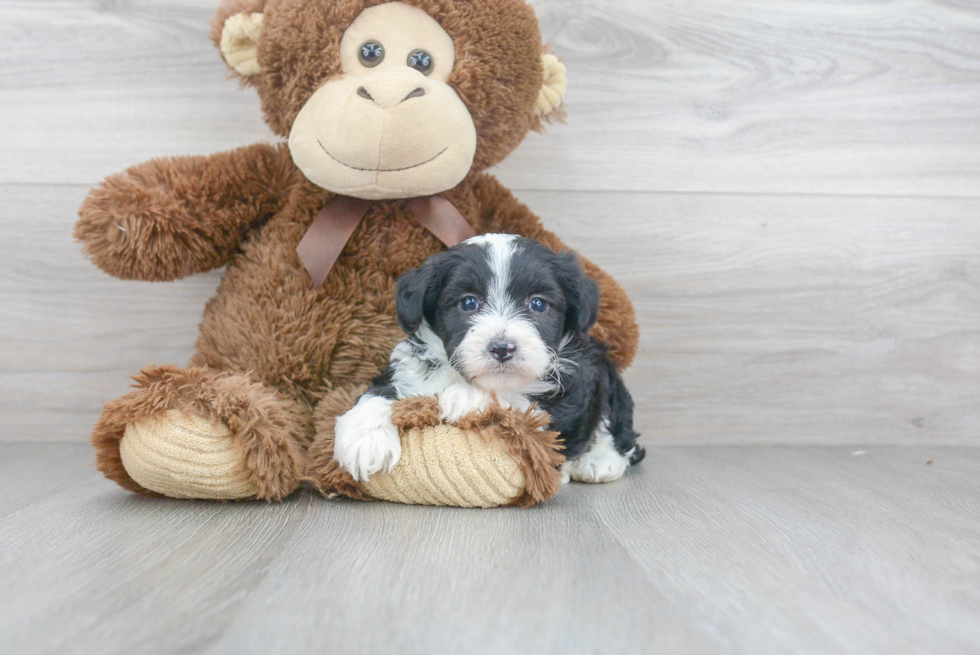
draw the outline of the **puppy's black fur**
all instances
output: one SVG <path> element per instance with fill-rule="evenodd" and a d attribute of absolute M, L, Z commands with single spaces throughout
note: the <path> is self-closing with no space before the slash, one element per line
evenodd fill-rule
<path fill-rule="evenodd" d="M 589 448 L 592 436 L 604 418 L 608 423 L 608 430 L 618 453 L 625 455 L 631 451 L 630 464 L 636 464 L 645 457 L 645 449 L 635 442 L 639 436 L 633 429 L 633 401 L 621 377 L 609 359 L 606 347 L 585 334 L 575 349 L 565 357 L 575 362 L 575 372 L 562 378 L 563 389 L 558 395 L 541 395 L 532 397 L 550 416 L 549 429 L 559 432 L 565 446 L 565 457 L 575 459 Z"/>

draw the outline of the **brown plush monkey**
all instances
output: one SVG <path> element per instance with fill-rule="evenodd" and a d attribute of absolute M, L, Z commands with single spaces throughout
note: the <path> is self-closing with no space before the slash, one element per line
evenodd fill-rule
<path fill-rule="evenodd" d="M 207 304 L 191 367 L 150 366 L 136 376 L 137 390 L 106 405 L 92 436 L 99 468 L 122 487 L 144 495 L 228 499 L 283 499 L 308 478 L 325 493 L 385 497 L 352 484 L 331 458 L 333 420 L 384 365 L 402 334 L 394 318 L 395 279 L 444 247 L 437 228 L 423 226 L 417 199 L 439 194 L 459 212 L 449 216 L 475 231 L 517 233 L 562 250 L 562 243 L 492 177 L 482 172 L 508 155 L 527 134 L 558 114 L 565 85 L 564 68 L 553 55 L 545 54 L 533 10 L 522 0 L 224 0 L 214 18 L 212 35 L 225 60 L 245 84 L 257 88 L 268 125 L 289 143 L 255 145 L 209 156 L 152 160 L 107 179 L 85 199 L 75 231 L 88 256 L 107 273 L 125 279 L 164 281 L 227 266 L 216 296 Z M 527 477 L 521 503 L 538 501 L 556 491 L 553 434 L 540 432 L 533 418 L 508 411 L 475 418 L 465 426 L 439 426 L 424 402 L 403 406 L 399 425 L 417 431 L 431 428 L 450 440 L 500 434 Z M 631 362 L 639 339 L 632 306 L 621 288 L 595 265 L 583 262 L 602 287 L 602 308 L 594 334 L 609 345 L 620 368 Z M 327 229 L 309 242 L 303 239 L 321 216 Z M 301 241 L 309 245 L 314 263 L 296 253 Z M 335 261 L 320 252 L 336 250 Z"/>

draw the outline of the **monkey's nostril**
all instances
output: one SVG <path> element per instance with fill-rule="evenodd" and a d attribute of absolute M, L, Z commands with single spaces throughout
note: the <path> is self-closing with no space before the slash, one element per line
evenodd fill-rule
<path fill-rule="evenodd" d="M 516 350 L 516 345 L 512 342 L 494 341 L 489 346 L 489 350 L 494 359 L 503 362 L 512 359 Z"/>
<path fill-rule="evenodd" d="M 413 98 L 421 97 L 425 96 L 426 93 L 424 89 L 420 87 L 414 90 L 407 95 L 402 101 L 403 102 Z"/>
<path fill-rule="evenodd" d="M 368 100 L 374 101 L 374 99 L 366 89 L 362 86 L 357 89 L 357 95 L 364 98 Z"/>

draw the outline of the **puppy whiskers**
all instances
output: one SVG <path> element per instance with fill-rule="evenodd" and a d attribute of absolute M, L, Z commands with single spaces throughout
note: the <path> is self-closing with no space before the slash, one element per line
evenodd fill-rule
<path fill-rule="evenodd" d="M 548 382 L 553 388 L 552 392 L 548 397 L 553 398 L 565 393 L 565 390 L 562 378 L 564 374 L 570 373 L 578 366 L 577 362 L 567 357 L 574 353 L 568 351 L 568 347 L 571 342 L 571 338 L 567 336 L 561 342 L 557 351 L 549 347 L 548 351 L 550 362 L 543 381 Z"/>

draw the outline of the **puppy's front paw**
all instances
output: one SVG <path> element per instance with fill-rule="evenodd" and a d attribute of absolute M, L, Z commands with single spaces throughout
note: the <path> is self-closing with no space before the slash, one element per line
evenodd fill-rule
<path fill-rule="evenodd" d="M 561 470 L 563 478 L 567 477 L 576 481 L 590 483 L 602 483 L 614 481 L 622 477 L 629 464 L 629 459 L 618 453 L 612 445 L 600 442 L 576 459 L 568 461 L 563 465 Z"/>
<path fill-rule="evenodd" d="M 470 413 L 486 410 L 492 400 L 489 393 L 466 384 L 452 384 L 438 395 L 443 420 L 450 423 L 456 423 L 464 416 Z"/>
<path fill-rule="evenodd" d="M 367 481 L 370 476 L 380 471 L 389 472 L 397 464 L 401 454 L 401 445 L 398 429 L 391 423 L 391 411 L 392 401 L 376 396 L 363 396 L 352 409 L 336 420 L 334 452 L 334 457 L 342 467 L 350 473 L 355 480 Z"/>

